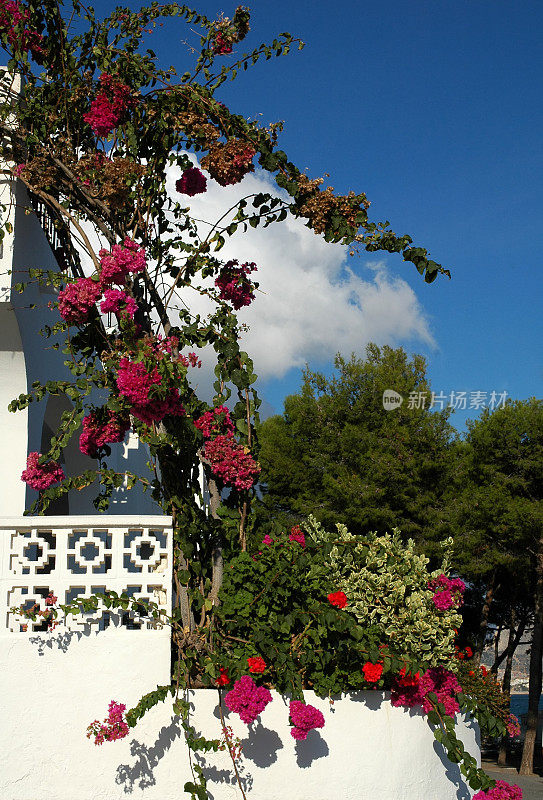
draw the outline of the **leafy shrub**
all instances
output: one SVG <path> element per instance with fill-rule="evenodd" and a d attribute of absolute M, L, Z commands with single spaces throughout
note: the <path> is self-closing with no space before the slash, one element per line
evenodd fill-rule
<path fill-rule="evenodd" d="M 330 574 L 329 559 L 333 541 L 320 543 L 309 540 L 305 546 L 285 533 L 265 537 L 261 550 L 253 554 L 241 553 L 229 561 L 220 595 L 221 604 L 217 612 L 219 633 L 223 640 L 221 651 L 221 666 L 227 668 L 231 680 L 237 678 L 246 667 L 248 657 L 261 656 L 267 664 L 265 679 L 281 692 L 301 696 L 301 688 L 312 688 L 321 696 L 364 688 L 383 688 L 386 674 L 402 667 L 392 651 L 383 647 L 382 631 L 376 626 L 361 626 L 353 615 L 333 604 L 327 597 L 338 589 Z M 379 681 L 367 682 L 363 668 L 367 662 L 383 664 L 383 675 Z"/>
<path fill-rule="evenodd" d="M 323 695 L 363 688 L 387 688 L 393 675 L 403 668 L 417 672 L 432 666 L 450 667 L 454 662 L 454 630 L 461 622 L 455 608 L 439 611 L 433 602 L 434 592 L 428 585 L 439 573 L 427 572 L 428 558 L 415 554 L 412 541 L 404 546 L 396 530 L 392 535 L 354 537 L 340 524 L 336 533 L 327 533 L 313 517 L 303 525 L 306 540 L 297 526 L 289 533 L 266 534 L 258 552 L 239 554 L 229 561 L 220 597 L 219 628 L 228 654 L 221 665 L 234 680 L 252 656 L 261 656 L 269 667 L 265 679 L 281 691 L 298 693 L 303 686 Z M 346 602 L 338 602 L 338 597 L 346 596 Z M 367 665 L 380 665 L 378 670 Z"/>
<path fill-rule="evenodd" d="M 364 628 L 370 626 L 379 632 L 380 639 L 392 649 L 399 658 L 422 667 L 446 666 L 451 667 L 454 663 L 454 629 L 460 626 L 461 618 L 454 606 L 447 610 L 438 610 L 434 602 L 435 591 L 428 585 L 448 569 L 448 555 L 447 551 L 441 570 L 428 572 L 428 558 L 415 552 L 415 544 L 411 539 L 404 543 L 397 528 L 392 533 L 380 536 L 373 532 L 361 537 L 350 534 L 344 525 L 338 524 L 336 534 L 329 533 L 311 516 L 305 526 L 309 537 L 318 545 L 334 542 L 327 560 L 330 577 L 338 588 L 346 593 L 348 600 L 347 609 Z M 450 541 L 444 545 L 450 547 Z"/>

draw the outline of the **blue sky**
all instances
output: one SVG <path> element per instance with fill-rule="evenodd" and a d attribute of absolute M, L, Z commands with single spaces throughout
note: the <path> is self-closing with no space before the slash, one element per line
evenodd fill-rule
<path fill-rule="evenodd" d="M 541 265 L 543 250 L 543 159 L 541 143 L 543 124 L 543 60 L 540 40 L 543 12 L 541 2 L 473 0 L 408 0 L 383 3 L 258 0 L 252 4 L 251 34 L 240 47 L 244 52 L 286 30 L 307 42 L 304 51 L 260 64 L 220 90 L 218 97 L 239 113 L 266 122 L 285 119 L 281 145 L 297 165 L 315 177 L 330 173 L 329 181 L 339 192 L 365 191 L 371 202 L 372 220 L 389 219 L 396 233 L 408 233 L 452 272 L 452 281 L 442 277 L 429 286 L 399 256 L 379 255 L 390 275 L 402 278 L 416 294 L 435 344 L 407 337 L 394 342 L 428 357 L 428 374 L 435 391 L 505 391 L 516 399 L 543 395 L 542 324 L 543 284 Z M 176 31 L 154 33 L 149 42 L 166 63 L 184 69 L 187 49 L 179 40 L 198 41 L 181 22 Z M 292 367 L 282 378 L 269 378 L 260 385 L 263 396 L 280 412 L 284 395 L 300 387 L 300 370 Z M 221 11 L 231 16 L 235 7 L 216 2 L 201 2 L 197 9 L 213 18 Z M 330 366 L 329 354 L 312 351 L 308 357 L 310 367 L 326 371 Z M 371 280 L 365 253 L 348 264 L 361 277 Z M 475 412 L 456 413 L 452 421 L 459 426 Z M 109 7 L 98 1 L 97 12 Z"/>

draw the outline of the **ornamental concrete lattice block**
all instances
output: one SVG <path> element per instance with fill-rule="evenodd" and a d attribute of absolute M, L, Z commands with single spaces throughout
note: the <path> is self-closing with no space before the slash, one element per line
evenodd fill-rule
<path fill-rule="evenodd" d="M 47 625 L 39 618 L 35 621 L 24 619 L 10 610 L 14 607 L 46 609 L 46 597 L 51 593 L 57 597 L 59 604 L 73 603 L 80 597 L 103 593 L 106 589 L 127 594 L 132 600 L 156 603 L 162 611 L 169 613 L 171 606 L 172 535 L 169 517 L 99 517 L 49 517 L 10 519 L 0 519 L 0 597 L 1 629 L 4 633 L 26 635 L 47 630 Z M 124 630 L 158 629 L 157 621 L 145 615 L 143 606 L 126 610 L 108 609 L 100 603 L 96 610 L 59 619 L 65 630 L 80 630 L 88 625 L 98 630 L 114 627 Z"/>

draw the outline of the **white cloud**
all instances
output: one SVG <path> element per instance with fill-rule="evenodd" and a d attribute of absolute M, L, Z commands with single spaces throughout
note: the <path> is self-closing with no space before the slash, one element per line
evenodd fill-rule
<path fill-rule="evenodd" d="M 353 269 L 361 260 L 350 259 L 345 248 L 327 243 L 298 220 L 288 219 L 281 223 L 237 233 L 218 254 L 222 259 L 237 258 L 240 262 L 253 261 L 259 266 L 253 277 L 260 282 L 260 290 L 251 306 L 240 310 L 239 319 L 251 328 L 243 337 L 243 347 L 253 357 L 256 371 L 262 379 L 281 378 L 291 367 L 301 367 L 307 362 L 323 365 L 338 352 L 363 354 L 367 342 L 396 345 L 412 340 L 435 346 L 426 316 L 414 292 L 404 280 L 390 274 L 383 261 L 365 264 L 371 269 Z M 214 222 L 243 195 L 266 191 L 281 195 L 270 178 L 261 172 L 244 177 L 240 185 L 224 187 L 209 179 L 207 192 L 190 199 L 191 214 L 198 219 Z M 206 300 L 193 292 L 185 292 L 183 296 L 193 310 L 205 315 L 210 309 Z M 176 195 L 174 185 L 180 173 L 173 167 L 168 178 L 172 193 Z M 201 232 L 209 228 L 202 224 Z"/>
<path fill-rule="evenodd" d="M 258 271 L 252 275 L 261 284 L 255 302 L 239 311 L 239 320 L 250 328 L 243 335 L 242 346 L 253 359 L 256 372 L 262 380 L 281 378 L 292 367 L 303 367 L 307 361 L 314 367 L 324 366 L 337 353 L 363 355 L 368 341 L 395 346 L 415 342 L 436 347 L 427 318 L 414 292 L 405 280 L 391 274 L 383 261 L 368 261 L 362 267 L 360 258 L 349 258 L 346 248 L 327 243 L 298 220 L 288 218 L 284 222 L 242 232 L 241 227 L 217 255 L 225 261 L 232 258 L 257 263 Z M 263 171 L 246 176 L 239 185 L 223 187 L 209 178 L 206 192 L 186 200 L 194 217 L 213 224 L 244 195 L 262 192 L 287 197 Z M 213 360 L 202 353 L 204 367 L 191 374 L 205 397 L 212 397 Z M 209 299 L 191 290 L 183 290 L 180 296 L 194 313 L 204 317 L 214 309 Z M 178 167 L 170 167 L 167 179 L 169 192 L 177 199 L 181 199 L 174 186 L 181 173 Z M 91 260 L 82 253 L 87 275 L 93 270 Z M 99 244 L 95 233 L 87 225 L 87 232 L 94 245 Z M 208 232 L 209 225 L 199 222 L 200 233 Z"/>

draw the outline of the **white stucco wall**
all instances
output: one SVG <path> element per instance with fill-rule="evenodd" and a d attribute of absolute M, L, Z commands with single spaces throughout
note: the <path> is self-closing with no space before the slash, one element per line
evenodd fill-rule
<path fill-rule="evenodd" d="M 27 517 L 0 522 L 0 800 L 120 800 L 127 797 L 143 800 L 180 800 L 184 783 L 191 778 L 187 751 L 178 719 L 173 714 L 171 700 L 151 710 L 125 740 L 97 747 L 84 735 L 91 721 L 104 719 L 111 699 L 131 707 L 156 686 L 170 683 L 170 629 L 141 618 L 99 609 L 84 617 L 79 614 L 50 633 L 10 612 L 12 606 L 37 603 L 42 610 L 49 591 L 63 604 L 106 587 L 157 602 L 168 614 L 171 607 L 172 533 L 168 516 Z M 421 713 L 392 707 L 384 692 L 363 692 L 337 699 L 333 705 L 307 691 L 305 700 L 321 709 L 327 722 L 323 730 L 312 732 L 305 742 L 296 743 L 290 735 L 287 704 L 278 694 L 250 729 L 225 709 L 226 720 L 243 742 L 244 754 L 241 777 L 248 797 L 257 800 L 356 800 L 365 795 L 376 800 L 469 800 L 471 794 L 461 779 L 458 766 L 450 764 Z M 227 753 L 207 755 L 203 761 L 211 800 L 240 800 Z M 209 738 L 220 738 L 221 729 L 216 690 L 201 690 L 190 694 L 195 728 Z M 469 751 L 478 756 L 477 727 L 459 721 L 459 733 Z"/>
<path fill-rule="evenodd" d="M 142 694 L 167 680 L 168 649 L 165 642 L 155 643 L 138 631 L 121 639 L 107 633 L 66 639 L 61 634 L 2 644 L 2 671 L 5 676 L 1 696 L 3 722 L 0 743 L 1 800 L 122 800 L 180 800 L 185 781 L 192 780 L 181 727 L 169 700 L 149 712 L 125 740 L 96 746 L 84 736 L 89 722 L 105 717 L 110 699 L 134 705 Z M 362 692 L 336 700 L 333 706 L 306 691 L 306 701 L 321 709 L 327 722 L 322 730 L 311 732 L 305 742 L 296 743 L 289 734 L 287 702 L 277 694 L 250 730 L 225 708 L 227 721 L 244 743 L 241 778 L 248 798 L 259 800 L 358 800 L 363 797 L 379 800 L 466 800 L 473 795 L 461 779 L 458 766 L 448 763 L 421 713 L 393 708 L 383 692 Z M 217 753 L 200 758 L 209 782 L 209 797 L 213 800 L 241 800 L 227 753 Z M 191 692 L 194 728 L 211 738 L 221 737 L 216 690 Z M 460 735 L 471 753 L 479 753 L 475 728 L 459 724 Z"/>
<path fill-rule="evenodd" d="M 25 486 L 20 480 L 20 475 L 26 464 L 28 429 L 28 411 L 22 411 L 16 415 L 8 412 L 8 404 L 20 394 L 27 392 L 27 382 L 26 365 L 18 320 L 13 299 L 12 284 L 15 280 L 12 274 L 13 264 L 14 234 L 4 230 L 4 236 L 0 244 L 0 447 L 0 516 L 21 514 L 25 506 Z M 0 181 L 0 202 L 5 208 L 2 217 L 4 222 L 9 222 L 13 227 L 15 222 L 15 203 L 14 184 L 11 179 L 4 176 Z"/>
<path fill-rule="evenodd" d="M 58 312 L 49 308 L 47 304 L 57 298 L 52 288 L 40 287 L 36 281 L 30 281 L 23 294 L 13 291 L 12 284 L 29 281 L 28 270 L 33 268 L 57 271 L 58 266 L 45 235 L 30 205 L 25 189 L 19 181 L 0 181 L 0 201 L 9 207 L 13 233 L 6 233 L 0 251 L 0 429 L 0 517 L 22 514 L 37 497 L 37 493 L 20 482 L 20 475 L 26 464 L 27 453 L 31 451 L 43 452 L 44 420 L 56 424 L 61 412 L 58 398 L 45 399 L 39 403 L 32 403 L 26 411 L 13 414 L 7 411 L 7 405 L 15 396 L 28 391 L 33 381 L 74 380 L 73 376 L 64 365 L 65 356 L 51 345 L 64 340 L 62 336 L 46 338 L 40 334 L 41 329 L 59 320 Z M 147 448 L 133 435 L 122 444 L 114 444 L 107 464 L 117 471 L 128 470 L 149 477 Z M 136 487 L 129 492 L 122 488 L 114 493 L 108 514 L 142 513 L 153 514 L 160 510 L 147 493 Z M 100 489 L 90 487 L 82 491 L 69 493 L 69 515 L 82 515 L 95 512 L 92 501 Z M 77 433 L 62 465 L 72 475 L 96 466 L 96 462 L 78 452 Z M 100 406 L 102 399 L 95 393 L 88 400 Z"/>
<path fill-rule="evenodd" d="M 26 368 L 22 344 L 17 319 L 10 302 L 0 302 L 0 481 L 0 516 L 19 515 L 25 507 L 25 485 L 20 479 L 21 472 L 26 468 L 28 411 L 26 410 L 13 414 L 8 411 L 8 404 L 18 395 L 27 391 Z"/>

